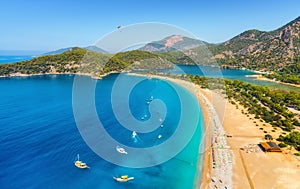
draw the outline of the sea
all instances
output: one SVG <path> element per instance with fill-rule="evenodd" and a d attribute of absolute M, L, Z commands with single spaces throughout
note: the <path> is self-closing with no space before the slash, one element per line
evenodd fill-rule
<path fill-rule="evenodd" d="M 149 188 L 166 189 L 190 189 L 196 187 L 201 176 L 203 154 L 202 143 L 204 129 L 203 115 L 195 97 L 185 89 L 175 84 L 153 78 L 141 77 L 141 81 L 130 89 L 129 97 L 124 98 L 126 87 L 113 97 L 123 99 L 120 103 L 129 107 L 130 113 L 124 120 L 133 119 L 142 122 L 149 122 L 156 113 L 166 110 L 164 119 L 159 119 L 159 123 L 151 132 L 143 133 L 137 132 L 137 137 L 132 137 L 132 131 L 122 125 L 115 114 L 116 109 L 122 113 L 123 107 L 114 107 L 112 93 L 120 77 L 130 86 L 139 77 L 125 74 L 112 74 L 105 77 L 101 80 L 94 80 L 87 76 L 66 75 L 43 75 L 23 77 L 10 77 L 0 78 L 0 160 L 1 164 L 0 181 L 1 189 L 37 188 L 74 189 L 80 188 L 131 189 Z M 93 107 L 85 109 L 82 114 L 87 116 L 83 126 L 85 129 L 103 127 L 103 132 L 93 133 L 93 136 L 99 136 L 99 144 L 97 149 L 90 146 L 78 124 L 74 111 L 74 92 L 75 80 L 85 87 L 92 83 L 95 87 L 92 91 L 94 95 Z M 186 73 L 240 80 L 261 85 L 271 85 L 274 83 L 256 80 L 250 76 L 256 73 L 245 70 L 222 70 L 221 74 L 218 68 L 190 66 L 178 66 L 173 69 L 164 71 L 165 73 L 178 74 Z M 153 165 L 148 165 L 136 167 L 130 166 L 137 159 L 144 157 L 143 151 L 131 153 L 131 149 L 149 149 L 146 154 L 145 162 L 153 161 Z M 79 169 L 73 165 L 78 155 L 91 169 Z M 113 177 L 125 175 L 136 178 L 128 182 L 116 182 Z M 94 109 L 102 125 L 95 125 L 89 115 Z M 113 157 L 119 157 L 123 160 L 116 163 L 101 155 L 102 152 L 106 152 Z M 128 150 L 128 154 L 122 154 L 115 150 L 114 142 Z M 77 100 L 83 104 L 91 102 L 83 96 L 77 95 Z M 113 140 L 110 144 L 103 137 L 106 132 Z M 166 155 L 165 161 L 159 162 L 162 154 Z M 188 102 L 189 106 L 181 106 L 184 101 Z M 154 106 L 158 102 L 165 106 Z M 175 139 L 176 143 L 169 143 Z M 157 149 L 161 152 L 156 154 Z"/>
<path fill-rule="evenodd" d="M 202 155 L 199 150 L 203 136 L 203 117 L 202 112 L 194 96 L 181 87 L 162 80 L 145 78 L 133 87 L 127 102 L 134 119 L 144 122 L 150 121 L 151 117 L 150 111 L 159 112 L 159 107 L 151 106 L 152 101 L 159 100 L 165 104 L 166 115 L 156 129 L 148 133 L 137 133 L 137 138 L 132 138 L 132 131 L 123 127 L 117 120 L 112 107 L 112 91 L 119 74 L 112 74 L 101 80 L 94 80 L 86 76 L 62 75 L 47 75 L 24 77 L 14 77 L 0 78 L 0 158 L 1 164 L 0 181 L 1 189 L 38 188 L 70 188 L 74 189 L 79 188 L 131 189 L 150 188 L 172 189 L 193 188 L 201 173 L 201 163 Z M 98 117 L 101 121 L 106 132 L 124 148 L 130 147 L 140 149 L 152 147 L 159 148 L 166 155 L 173 152 L 186 139 L 186 145 L 173 156 L 168 158 L 163 162 L 155 165 L 155 160 L 161 154 L 150 154 L 145 160 L 154 159 L 153 166 L 134 168 L 115 164 L 104 159 L 91 148 L 87 144 L 79 132 L 73 112 L 72 94 L 75 77 L 77 82 L 82 84 L 95 83 L 95 105 Z M 121 154 L 112 147 L 112 149 L 106 149 L 110 144 L 100 139 L 104 144 L 97 150 L 110 150 L 112 156 L 122 157 L 126 161 L 133 161 L 141 156 L 141 153 L 131 154 Z M 73 165 L 78 153 L 81 158 L 91 169 L 79 169 Z M 126 183 L 116 182 L 112 177 L 126 175 L 136 178 Z M 137 76 L 123 75 L 123 79 L 129 84 L 135 80 Z M 160 144 L 169 143 L 175 136 L 176 142 L 169 146 L 165 147 Z M 189 101 L 188 109 L 180 103 L 185 100 Z M 190 127 L 194 128 L 194 132 L 185 136 Z M 93 123 L 87 121 L 85 126 L 89 128 Z M 79 103 L 84 103 L 89 99 L 81 99 Z M 123 93 L 118 93 L 121 99 Z M 183 124 L 178 131 L 179 124 Z"/>
<path fill-rule="evenodd" d="M 187 65 L 175 65 L 174 68 L 170 69 L 160 70 L 160 72 L 167 74 L 177 75 L 186 74 L 198 75 L 208 77 L 220 78 L 224 78 L 232 80 L 238 80 L 246 82 L 252 84 L 267 87 L 271 89 L 286 91 L 289 91 L 300 92 L 300 88 L 292 86 L 274 82 L 266 80 L 260 80 L 256 79 L 256 75 L 261 75 L 250 70 L 230 69 L 221 69 L 218 67 L 209 66 Z"/>
<path fill-rule="evenodd" d="M 0 64 L 5 64 L 19 62 L 27 60 L 30 60 L 36 56 L 32 55 L 30 55 L 22 56 L 24 55 L 20 56 L 22 55 L 16 56 L 18 55 L 10 56 L 6 56 L 0 55 Z"/>

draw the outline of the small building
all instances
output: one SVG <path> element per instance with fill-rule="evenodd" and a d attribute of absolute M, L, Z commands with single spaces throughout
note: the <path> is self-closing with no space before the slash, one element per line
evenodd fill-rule
<path fill-rule="evenodd" d="M 260 142 L 260 144 L 266 153 L 267 152 L 282 152 L 282 151 L 279 146 L 275 143 L 273 142 Z"/>

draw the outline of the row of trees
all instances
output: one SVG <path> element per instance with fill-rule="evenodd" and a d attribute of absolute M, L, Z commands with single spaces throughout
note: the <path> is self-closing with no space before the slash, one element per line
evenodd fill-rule
<path fill-rule="evenodd" d="M 295 58 L 295 63 L 285 67 L 280 70 L 276 71 L 275 73 L 266 75 L 266 77 L 270 78 L 271 79 L 275 79 L 282 82 L 296 84 L 300 84 L 300 61 L 298 57 L 296 60 Z"/>
<path fill-rule="evenodd" d="M 293 106 L 293 108 L 300 109 L 299 98 L 299 94 L 294 92 L 271 91 L 266 87 L 250 85 L 241 81 L 234 81 L 226 80 L 226 93 L 229 99 L 233 98 L 241 104 L 247 109 L 250 114 L 255 114 L 255 117 L 263 120 L 271 125 L 280 127 L 284 130 L 288 131 L 292 131 L 295 127 L 300 125 L 299 121 L 295 118 L 295 114 L 289 111 L 287 107 Z"/>
<path fill-rule="evenodd" d="M 277 140 L 280 141 L 284 142 L 284 143 L 295 147 L 295 150 L 296 148 L 299 152 L 300 150 L 300 132 L 293 132 L 289 133 L 287 136 L 282 136 L 281 134 Z"/>
<path fill-rule="evenodd" d="M 274 127 L 279 127 L 288 132 L 294 131 L 295 127 L 300 127 L 300 123 L 296 117 L 299 115 L 297 115 L 288 110 L 289 107 L 300 111 L 300 94 L 295 92 L 280 91 L 272 90 L 266 87 L 258 86 L 249 84 L 241 81 L 235 80 L 234 81 L 226 79 L 209 78 L 198 76 L 188 75 L 191 81 L 199 85 L 204 88 L 215 89 L 221 90 L 224 95 L 225 93 L 229 101 L 234 104 L 237 102 L 241 105 L 246 108 L 248 113 L 254 114 L 256 119 L 260 119 L 270 124 Z M 288 135 L 279 137 L 279 140 L 285 142 L 290 145 L 300 145 L 300 132 L 293 132 Z"/>

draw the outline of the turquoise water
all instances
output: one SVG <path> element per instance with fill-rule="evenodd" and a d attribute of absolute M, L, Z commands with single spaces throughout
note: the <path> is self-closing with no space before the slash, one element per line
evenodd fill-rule
<path fill-rule="evenodd" d="M 179 65 L 172 69 L 165 70 L 162 72 L 166 73 L 177 74 L 191 74 L 195 75 L 199 74 L 199 75 L 208 77 L 225 78 L 232 80 L 240 80 L 252 84 L 264 86 L 274 89 L 278 89 L 290 91 L 300 92 L 300 89 L 296 87 L 286 85 L 268 81 L 258 80 L 250 76 L 257 75 L 257 73 L 247 70 L 228 69 L 224 69 L 220 70 L 219 68 L 215 67 L 206 66 L 184 65 Z"/>
<path fill-rule="evenodd" d="M 114 116 L 111 105 L 111 90 L 117 75 L 111 75 L 102 80 L 96 81 L 84 76 L 78 78 L 84 82 L 96 82 L 96 90 L 95 94 L 97 113 L 107 131 L 115 140 L 132 147 L 141 148 L 152 146 L 157 146 L 169 140 L 177 130 L 177 126 L 182 110 L 192 117 L 198 118 L 197 130 L 188 144 L 181 152 L 167 162 L 149 168 L 127 168 L 107 162 L 92 151 L 80 135 L 76 126 L 72 108 L 72 91 L 74 75 L 46 75 L 43 76 L 0 78 L 0 147 L 1 151 L 0 160 L 2 169 L 0 173 L 0 184 L 2 189 L 37 188 L 103 188 L 107 189 L 124 188 L 134 189 L 139 188 L 168 188 L 172 189 L 193 188 L 197 171 L 198 151 L 203 128 L 202 113 L 195 98 L 188 92 L 180 87 L 183 96 L 195 104 L 187 108 L 181 109 L 178 95 L 171 84 L 157 79 L 145 80 L 136 86 L 131 93 L 129 102 L 133 116 L 137 119 L 149 113 L 145 99 L 149 99 L 150 95 L 157 99 L 161 99 L 165 104 L 168 111 L 162 128 L 158 127 L 154 132 L 143 134 L 138 134 L 138 141 L 132 139 L 131 132 L 120 125 Z M 89 165 L 92 169 L 84 170 L 76 168 L 73 163 L 78 152 L 81 159 Z M 135 180 L 125 183 L 117 183 L 111 177 L 123 175 L 135 176 Z M 134 76 L 126 76 L 127 80 L 131 80 Z M 158 134 L 163 135 L 161 139 L 156 138 Z M 166 153 L 173 149 L 163 149 Z M 192 125 L 186 124 L 186 129 Z M 87 127 L 91 124 L 87 120 Z M 181 133 L 183 139 L 185 133 Z"/>
<path fill-rule="evenodd" d="M 35 57 L 31 55 L 26 55 L 28 56 L 0 56 L 0 64 L 12 63 L 17 62 L 23 61 L 26 60 L 30 60 Z"/>
<path fill-rule="evenodd" d="M 203 131 L 203 122 L 201 109 L 193 96 L 184 89 L 176 85 L 156 79 L 145 79 L 133 88 L 128 101 L 132 115 L 135 119 L 140 120 L 143 116 L 146 123 L 150 118 L 149 106 L 146 102 L 151 96 L 164 102 L 168 111 L 163 122 L 164 127 L 145 134 L 139 133 L 137 138 L 132 138 L 130 130 L 124 128 L 117 120 L 112 109 L 111 96 L 112 88 L 118 75 L 113 74 L 97 81 L 84 76 L 75 77 L 85 84 L 92 82 L 96 83 L 95 96 L 96 111 L 107 133 L 115 140 L 122 144 L 135 148 L 146 148 L 160 146 L 179 133 L 182 137 L 178 139 L 178 145 L 185 137 L 185 130 L 178 132 L 178 124 L 183 111 L 190 116 L 185 119 L 184 126 L 190 129 L 189 118 L 198 118 L 196 131 L 187 145 L 181 152 L 171 159 L 161 164 L 146 168 L 131 168 L 119 166 L 108 162 L 96 154 L 86 143 L 78 131 L 73 113 L 72 94 L 74 75 L 52 75 L 25 77 L 0 78 L 0 147 L 1 151 L 0 160 L 2 169 L 0 173 L 0 188 L 103 188 L 107 189 L 114 188 L 168 188 L 172 189 L 183 188 L 193 188 L 197 176 L 202 173 L 197 172 L 198 151 Z M 247 81 L 251 83 L 253 79 L 245 76 L 255 74 L 245 70 L 222 70 L 222 75 L 214 68 L 203 68 L 206 76 L 222 77 Z M 82 160 L 92 168 L 88 170 L 81 170 L 75 167 L 73 163 L 78 152 Z M 125 174 L 135 177 L 135 180 L 125 183 L 118 183 L 113 180 L 112 176 L 120 176 Z M 201 69 L 194 66 L 179 66 L 185 73 L 196 74 L 201 74 Z M 194 105 L 181 108 L 178 89 L 182 97 Z M 163 148 L 157 156 L 167 155 L 174 149 L 170 148 Z M 129 85 L 136 77 L 124 75 Z M 174 74 L 183 74 L 176 69 L 170 71 Z M 87 119 L 86 123 L 87 127 L 91 126 L 91 120 Z M 157 135 L 162 135 L 162 139 L 158 139 Z M 124 161 L 135 161 L 129 158 Z M 89 108 L 85 112 L 89 116 Z M 84 97 L 80 102 L 85 103 Z M 118 94 L 122 96 L 122 91 Z M 138 159 L 140 154 L 136 154 Z"/>

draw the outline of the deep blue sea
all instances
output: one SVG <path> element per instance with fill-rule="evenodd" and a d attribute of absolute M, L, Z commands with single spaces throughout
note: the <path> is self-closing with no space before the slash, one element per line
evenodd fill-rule
<path fill-rule="evenodd" d="M 121 189 L 125 188 L 136 189 L 156 188 L 161 189 L 183 189 L 193 188 L 198 173 L 198 151 L 203 131 L 202 112 L 195 98 L 183 88 L 176 86 L 183 98 L 190 102 L 189 107 L 181 108 L 178 93 L 170 83 L 155 79 L 145 79 L 133 88 L 128 102 L 133 116 L 138 120 L 145 116 L 145 123 L 150 118 L 148 101 L 152 95 L 154 100 L 159 99 L 165 103 L 167 110 L 166 117 L 162 122 L 163 126 L 149 133 L 138 133 L 138 139 L 132 138 L 131 131 L 122 127 L 115 118 L 111 103 L 111 93 L 117 74 L 114 74 L 97 81 L 85 76 L 76 76 L 77 80 L 89 83 L 96 82 L 95 95 L 96 110 L 107 132 L 117 141 L 128 146 L 139 148 L 154 147 L 169 141 L 176 133 L 180 132 L 181 137 L 176 141 L 180 143 L 185 137 L 185 130 L 178 131 L 177 128 L 183 111 L 190 116 L 183 121 L 184 126 L 187 130 L 192 124 L 192 120 L 196 118 L 196 131 L 186 147 L 174 157 L 166 162 L 158 165 L 146 168 L 131 168 L 119 166 L 108 162 L 97 155 L 84 141 L 77 128 L 72 107 L 72 94 L 74 75 L 54 75 L 0 78 L 0 160 L 1 164 L 0 181 L 1 189 L 38 188 L 73 189 L 82 188 Z M 75 168 L 74 163 L 77 154 L 80 154 L 81 160 L 87 163 L 91 168 L 86 170 Z M 126 183 L 115 182 L 112 177 L 126 175 L 135 177 L 135 179 Z M 160 150 L 166 154 L 173 150 L 174 146 Z M 134 80 L 135 76 L 123 76 L 128 81 Z M 119 156 L 123 155 L 113 150 L 112 156 Z M 140 154 L 128 154 L 128 157 L 136 156 L 138 158 Z M 91 122 L 87 120 L 86 127 L 91 126 Z M 80 103 L 85 103 L 84 97 Z M 126 154 L 123 159 L 127 161 Z M 155 160 L 155 156 L 149 157 Z M 158 135 L 162 136 L 159 140 Z"/>
<path fill-rule="evenodd" d="M 25 56 L 21 55 L 23 56 L 18 56 L 14 55 L 16 56 L 0 56 L 0 64 L 4 64 L 18 62 L 26 60 L 30 60 L 36 56 L 29 55 Z"/>
<path fill-rule="evenodd" d="M 156 79 L 145 79 L 133 88 L 128 99 L 123 100 L 130 106 L 131 116 L 137 120 L 144 122 L 150 121 L 151 115 L 148 102 L 153 96 L 154 102 L 157 98 L 165 104 L 167 111 L 165 119 L 161 123 L 163 127 L 158 126 L 155 130 L 148 133 L 138 133 L 137 138 L 132 138 L 132 131 L 123 127 L 116 118 L 112 106 L 112 91 L 117 78 L 119 78 L 119 74 L 112 74 L 101 80 L 94 80 L 85 76 L 63 75 L 51 75 L 24 77 L 14 77 L 0 78 L 0 160 L 1 164 L 0 181 L 0 189 L 39 188 L 88 188 L 123 189 L 127 188 L 134 189 L 147 188 L 170 189 L 186 189 L 193 188 L 196 178 L 202 173 L 198 169 L 197 163 L 202 163 L 198 151 L 203 134 L 203 122 L 201 109 L 193 96 L 184 89 L 176 85 Z M 131 164 L 135 159 L 141 161 L 142 153 L 131 153 L 130 148 L 144 149 L 153 147 L 157 147 L 168 142 L 179 133 L 180 137 L 176 140 L 178 144 L 160 149 L 159 153 L 143 158 L 145 162 L 150 160 L 155 162 L 162 156 L 167 156 L 187 138 L 191 139 L 183 150 L 166 162 L 148 168 L 130 168 L 116 165 L 105 160 L 89 147 L 80 133 L 75 121 L 73 103 L 74 78 L 84 84 L 95 83 L 95 105 L 97 114 L 106 132 L 116 141 L 127 146 L 129 154 L 121 157 L 120 161 Z M 244 70 L 222 70 L 222 74 L 215 68 L 199 68 L 195 66 L 179 66 L 175 69 L 165 71 L 174 74 L 186 73 L 243 80 L 252 83 L 258 82 L 247 75 L 251 75 L 255 73 Z M 114 150 L 114 143 L 109 143 L 101 137 L 103 133 L 92 133 L 100 136 L 99 140 L 100 146 L 97 150 L 111 153 L 112 157 L 119 157 L 119 153 Z M 79 169 L 74 166 L 74 160 L 79 153 L 81 160 L 87 163 L 92 168 L 85 170 Z M 93 119 L 88 118 L 93 109 L 88 107 L 82 113 L 85 117 L 84 127 L 89 128 L 93 126 Z M 136 178 L 126 183 L 118 183 L 114 181 L 112 176 L 130 175 Z M 135 81 L 136 76 L 122 75 L 125 81 L 129 84 Z M 84 95 L 77 95 L 77 100 L 84 105 L 87 100 Z M 196 131 L 190 138 L 185 131 L 194 126 Z M 191 103 L 186 107 L 180 107 L 183 99 Z M 161 111 L 159 106 L 151 106 L 158 115 Z M 122 90 L 117 93 L 117 98 L 122 97 Z M 122 106 L 116 108 L 122 112 Z M 184 129 L 179 129 L 180 122 Z M 128 116 L 122 119 L 127 120 Z"/>

